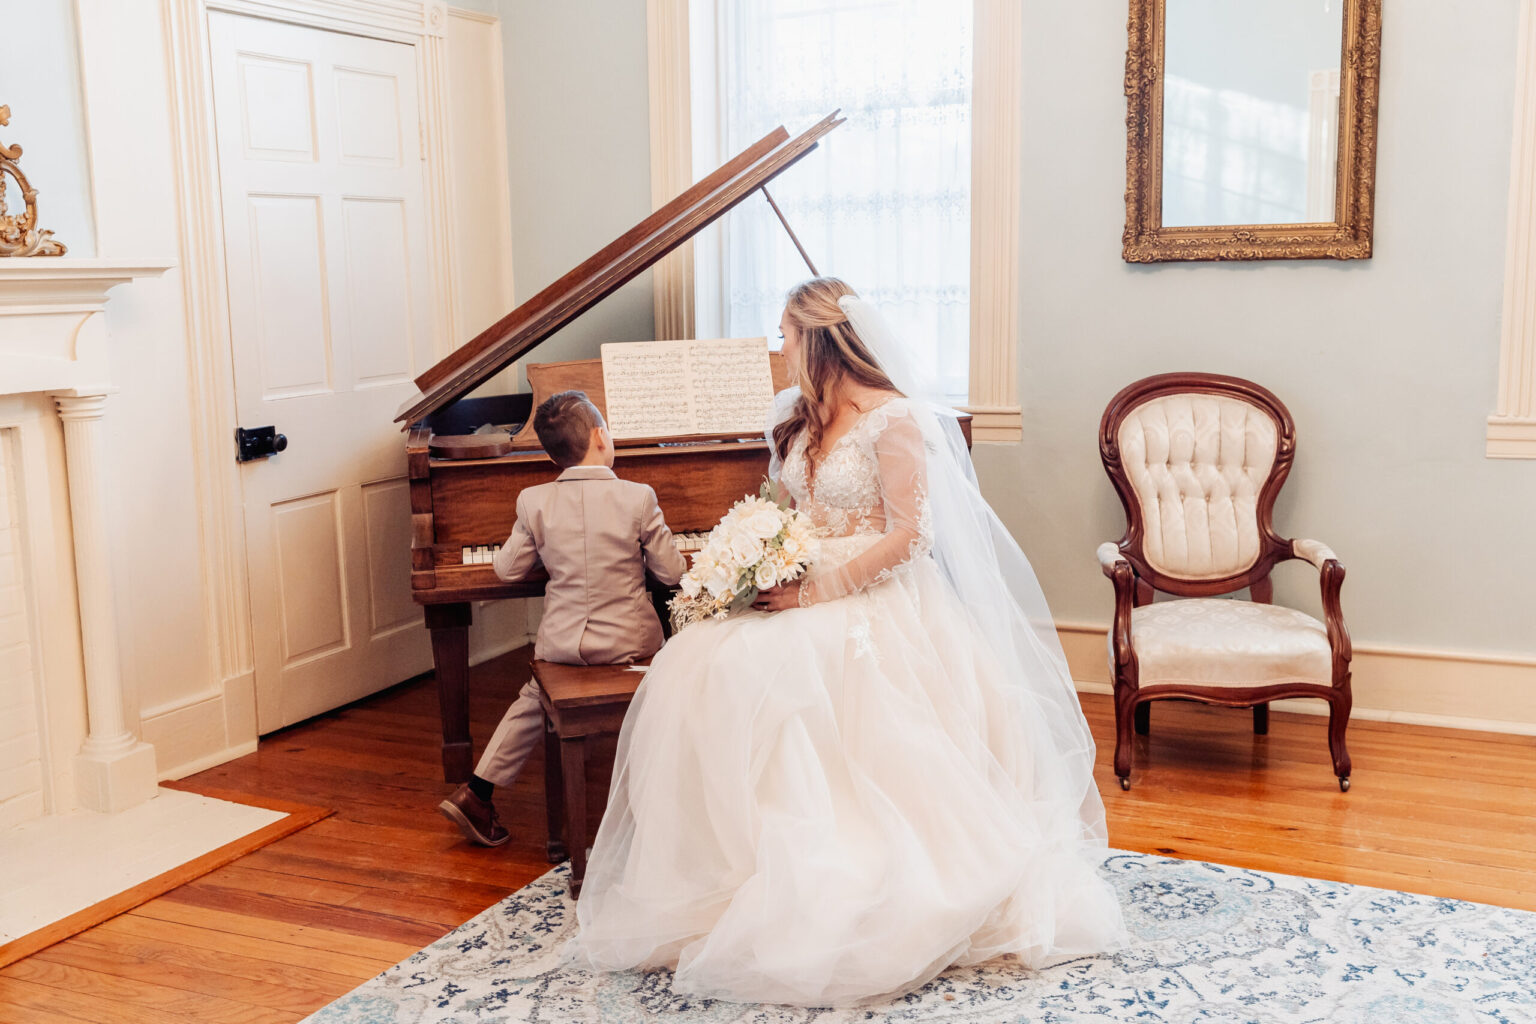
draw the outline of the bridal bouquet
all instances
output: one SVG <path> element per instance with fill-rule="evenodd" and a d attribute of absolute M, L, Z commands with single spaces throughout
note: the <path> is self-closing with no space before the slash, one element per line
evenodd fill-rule
<path fill-rule="evenodd" d="M 711 618 L 720 619 L 750 607 L 760 591 L 799 578 L 816 558 L 819 545 L 809 518 L 789 506 L 788 497 L 776 500 L 770 484 L 765 482 L 757 497 L 748 496 L 737 502 L 710 534 L 680 582 L 681 591 L 668 605 L 674 630 Z"/>

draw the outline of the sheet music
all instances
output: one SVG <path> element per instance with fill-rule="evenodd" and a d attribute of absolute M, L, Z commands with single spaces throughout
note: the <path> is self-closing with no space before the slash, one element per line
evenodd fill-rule
<path fill-rule="evenodd" d="M 614 438 L 627 439 L 695 434 L 750 434 L 762 430 L 773 401 L 773 382 L 766 338 L 612 343 L 601 346 L 608 421 Z"/>

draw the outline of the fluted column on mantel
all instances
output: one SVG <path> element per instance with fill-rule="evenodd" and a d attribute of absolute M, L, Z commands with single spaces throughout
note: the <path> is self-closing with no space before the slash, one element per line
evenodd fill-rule
<path fill-rule="evenodd" d="M 1522 0 L 1518 46 L 1504 302 L 1501 326 L 1501 350 L 1497 407 L 1494 414 L 1488 418 L 1486 454 L 1490 457 L 1513 458 L 1536 458 L 1536 1 Z"/>
<path fill-rule="evenodd" d="M 78 801 L 85 808 L 105 812 L 123 811 L 155 795 L 157 770 L 153 747 L 139 740 L 128 727 L 120 673 L 110 549 L 107 539 L 102 416 L 109 396 L 104 393 L 53 396 L 63 425 L 87 701 L 88 735 L 76 760 Z"/>

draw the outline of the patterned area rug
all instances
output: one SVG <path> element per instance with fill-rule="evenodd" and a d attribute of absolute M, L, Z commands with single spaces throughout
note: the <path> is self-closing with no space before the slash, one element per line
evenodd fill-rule
<path fill-rule="evenodd" d="M 1536 914 L 1452 900 L 1137 854 L 1111 853 L 1101 870 L 1117 887 L 1135 941 L 1119 954 L 1071 960 L 1037 972 L 1005 959 L 946 973 L 921 990 L 891 1004 L 844 1010 L 815 1010 L 697 1000 L 671 993 L 668 971 L 603 975 L 562 967 L 562 951 L 575 926 L 563 865 L 311 1017 L 308 1024 L 502 1024 L 516 1021 L 639 1024 L 663 1015 L 672 1020 L 716 1024 L 792 1024 L 890 1021 L 1205 1024 L 1345 1022 L 1349 1024 L 1508 1024 L 1536 1021 Z"/>

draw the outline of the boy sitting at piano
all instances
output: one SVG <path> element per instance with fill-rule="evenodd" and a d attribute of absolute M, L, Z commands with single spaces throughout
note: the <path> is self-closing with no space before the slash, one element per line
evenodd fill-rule
<path fill-rule="evenodd" d="M 646 571 L 665 585 L 675 585 L 688 567 L 666 524 L 652 487 L 618 479 L 612 470 L 615 446 L 602 416 L 583 391 L 566 391 L 548 398 L 536 411 L 533 427 L 547 455 L 563 470 L 554 482 L 526 488 L 517 497 L 515 527 L 492 561 L 497 577 L 511 582 L 529 578 L 541 564 L 549 576 L 534 654 L 535 659 L 571 664 L 623 664 L 648 658 L 662 646 L 664 635 L 646 586 Z M 470 779 L 438 807 L 473 843 L 496 847 L 511 838 L 498 819 L 491 798 L 495 786 L 509 784 L 542 738 L 543 720 L 538 683 L 530 679 L 504 716 Z"/>

